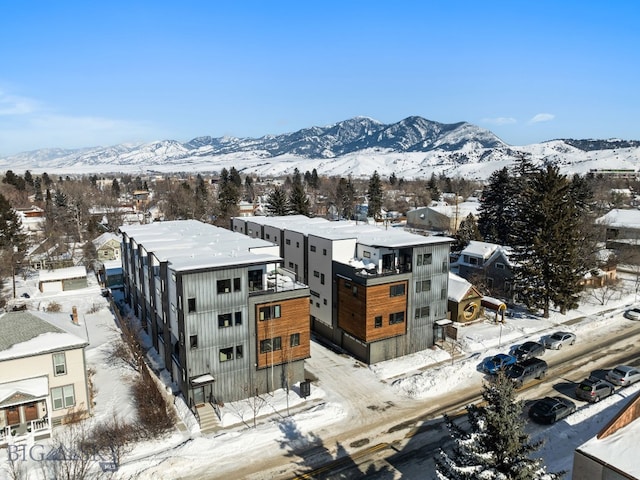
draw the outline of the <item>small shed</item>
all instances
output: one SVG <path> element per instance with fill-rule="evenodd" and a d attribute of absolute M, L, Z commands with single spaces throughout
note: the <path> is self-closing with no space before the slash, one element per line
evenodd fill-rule
<path fill-rule="evenodd" d="M 455 274 L 449 272 L 448 289 L 448 308 L 451 314 L 451 320 L 462 323 L 466 323 L 471 322 L 477 319 L 481 313 L 482 309 L 481 307 L 482 295 L 472 284 Z"/>
<path fill-rule="evenodd" d="M 79 289 L 87 287 L 87 271 L 85 266 L 77 266 L 76 267 L 60 268 L 62 269 L 39 271 L 39 290 L 44 293 L 65 291 Z"/>

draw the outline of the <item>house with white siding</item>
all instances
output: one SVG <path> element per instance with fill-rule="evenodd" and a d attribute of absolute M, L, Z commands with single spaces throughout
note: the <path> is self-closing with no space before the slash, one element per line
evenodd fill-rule
<path fill-rule="evenodd" d="M 0 422 L 0 446 L 22 441 L 27 442 L 50 437 L 53 426 L 63 423 L 70 417 L 89 415 L 91 408 L 89 397 L 84 349 L 88 345 L 85 326 L 78 322 L 77 314 L 69 316 L 48 314 L 44 312 L 19 311 L 0 314 Z"/>

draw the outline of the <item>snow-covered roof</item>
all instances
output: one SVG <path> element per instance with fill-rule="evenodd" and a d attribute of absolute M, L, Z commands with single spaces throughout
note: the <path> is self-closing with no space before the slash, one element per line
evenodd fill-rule
<path fill-rule="evenodd" d="M 76 266 L 74 267 L 70 267 L 52 270 L 41 270 L 39 273 L 39 279 L 41 282 L 61 280 L 78 278 L 82 278 L 87 276 L 86 266 Z"/>
<path fill-rule="evenodd" d="M 619 228 L 640 229 L 640 210 L 636 209 L 614 209 L 596 220 L 596 223 L 604 225 L 611 228 Z"/>
<path fill-rule="evenodd" d="M 55 317 L 42 312 L 18 311 L 20 312 L 8 312 L 0 316 L 0 330 L 2 334 L 0 338 L 0 361 L 16 358 L 32 356 L 50 352 L 79 348 L 87 345 L 87 341 L 83 336 L 87 334 L 84 326 L 73 324 L 69 316 L 65 315 L 68 323 L 68 328 L 60 328 L 60 317 Z M 78 330 L 71 334 L 71 329 Z"/>
<path fill-rule="evenodd" d="M 360 244 L 375 247 L 397 248 L 430 244 L 452 242 L 451 238 L 440 236 L 425 236 L 413 234 L 400 229 L 381 227 L 360 222 L 348 221 L 330 221 L 319 217 L 311 218 L 301 215 L 289 216 L 259 217 L 243 218 L 241 219 L 262 225 L 267 225 L 286 230 L 298 232 L 308 236 L 314 236 L 330 240 L 337 240 L 354 239 Z"/>
<path fill-rule="evenodd" d="M 638 462 L 638 445 L 640 445 L 640 418 L 636 418 L 635 420 L 611 434 L 600 438 L 597 436 L 592 438 L 580 446 L 577 450 L 596 458 L 617 469 L 627 474 L 632 478 L 640 478 L 640 462 Z M 628 405 L 628 406 L 638 400 L 638 395 Z"/>
<path fill-rule="evenodd" d="M 463 278 L 453 273 L 449 272 L 448 285 L 448 299 L 455 302 L 460 302 L 464 297 L 472 286 L 472 284 Z"/>
<path fill-rule="evenodd" d="M 97 249 L 104 245 L 111 240 L 117 241 L 119 243 L 122 241 L 121 236 L 111 232 L 105 232 L 93 240 L 92 242 L 96 249 Z"/>
<path fill-rule="evenodd" d="M 33 398 L 34 399 L 48 397 L 48 378 L 46 375 L 38 377 L 10 382 L 0 384 L 0 407 L 9 406 L 12 402 L 9 400 L 17 394 L 19 394 L 22 401 L 25 395 Z"/>
<path fill-rule="evenodd" d="M 462 250 L 461 255 L 466 255 L 485 258 L 486 259 L 490 257 L 499 247 L 499 245 L 492 243 L 471 240 L 465 249 Z"/>
<path fill-rule="evenodd" d="M 478 214 L 480 203 L 473 201 L 467 201 L 456 204 L 458 205 L 443 205 L 427 207 L 431 210 L 450 218 L 457 218 L 461 220 L 465 219 L 469 214 L 471 214 L 478 218 Z"/>
<path fill-rule="evenodd" d="M 121 226 L 120 230 L 144 248 L 148 253 L 152 253 L 161 261 L 169 262 L 173 270 L 180 271 L 263 263 L 276 263 L 281 261 L 281 257 L 274 253 L 280 249 L 273 243 L 193 220 L 176 221 L 160 222 L 144 225 Z"/>

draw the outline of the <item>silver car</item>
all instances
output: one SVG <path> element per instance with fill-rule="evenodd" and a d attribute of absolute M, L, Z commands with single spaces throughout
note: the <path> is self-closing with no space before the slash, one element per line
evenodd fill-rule
<path fill-rule="evenodd" d="M 609 371 L 606 375 L 606 380 L 615 385 L 622 386 L 627 386 L 632 384 L 640 380 L 640 370 L 636 368 L 630 366 L 624 365 L 620 365 Z"/>
<path fill-rule="evenodd" d="M 640 320 L 640 308 L 633 308 L 626 311 L 623 316 L 628 319 L 633 320 Z"/>
<path fill-rule="evenodd" d="M 554 333 L 548 337 L 543 340 L 544 346 L 548 349 L 554 349 L 559 350 L 565 344 L 573 345 L 576 340 L 576 335 L 570 332 L 559 331 Z"/>

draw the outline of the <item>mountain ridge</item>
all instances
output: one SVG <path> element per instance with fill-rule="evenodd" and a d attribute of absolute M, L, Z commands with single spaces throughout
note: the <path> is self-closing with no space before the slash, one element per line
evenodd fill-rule
<path fill-rule="evenodd" d="M 189 171 L 219 171 L 232 166 L 245 173 L 276 176 L 291 173 L 295 167 L 304 172 L 316 168 L 319 174 L 369 176 L 376 169 L 382 176 L 392 173 L 409 178 L 443 173 L 449 176 L 462 175 L 485 179 L 494 170 L 511 163 L 523 154 L 529 155 L 534 162 L 556 163 L 567 172 L 579 173 L 586 168 L 613 168 L 636 169 L 640 161 L 640 141 L 613 139 L 559 139 L 523 146 L 510 146 L 492 132 L 467 122 L 447 124 L 428 120 L 418 116 L 411 116 L 392 124 L 385 124 L 368 117 L 355 117 L 323 127 L 313 126 L 289 133 L 252 138 L 199 136 L 183 143 L 173 140 L 162 140 L 137 144 L 122 144 L 105 147 L 89 147 L 77 149 L 42 149 L 0 158 L 0 168 L 17 170 L 23 168 L 33 172 L 53 169 L 78 173 L 109 173 L 123 171 L 170 172 Z"/>

